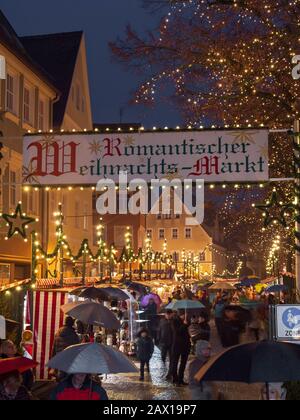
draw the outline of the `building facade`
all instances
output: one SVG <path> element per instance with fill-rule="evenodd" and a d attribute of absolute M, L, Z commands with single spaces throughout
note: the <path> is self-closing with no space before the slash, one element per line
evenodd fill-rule
<path fill-rule="evenodd" d="M 63 203 L 64 228 L 71 247 L 76 254 L 84 237 L 93 243 L 93 229 L 92 192 L 90 188 L 80 192 L 70 189 L 51 188 L 43 189 L 22 185 L 30 168 L 22 168 L 22 140 L 25 133 L 39 133 L 45 137 L 45 141 L 50 141 L 55 131 L 81 131 L 93 129 L 84 33 L 78 32 L 46 35 L 20 38 L 0 11 L 0 53 L 6 60 L 6 79 L 0 82 L 0 136 L 4 147 L 1 151 L 3 157 L 0 161 L 0 213 L 13 213 L 18 203 L 22 201 L 22 211 L 39 221 L 29 227 L 27 234 L 28 239 L 32 229 L 39 233 L 39 241 L 48 252 L 52 252 L 56 242 L 56 226 L 53 214 L 57 209 L 59 203 Z M 0 223 L 0 285 L 30 277 L 31 253 L 30 239 L 26 242 L 17 236 L 5 241 L 8 229 L 2 217 Z M 58 261 L 53 261 L 50 267 L 39 265 L 39 276 L 44 277 L 48 267 L 53 273 Z M 66 270 L 71 272 L 72 268 L 66 266 Z"/>

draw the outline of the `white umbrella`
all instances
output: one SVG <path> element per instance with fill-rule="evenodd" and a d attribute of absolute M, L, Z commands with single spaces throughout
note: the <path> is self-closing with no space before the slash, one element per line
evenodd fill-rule
<path fill-rule="evenodd" d="M 50 368 L 59 370 L 69 374 L 106 374 L 129 373 L 135 373 L 138 371 L 135 365 L 122 353 L 112 347 L 106 346 L 102 344 L 91 343 L 72 346 L 59 353 L 49 361 L 47 366 Z"/>

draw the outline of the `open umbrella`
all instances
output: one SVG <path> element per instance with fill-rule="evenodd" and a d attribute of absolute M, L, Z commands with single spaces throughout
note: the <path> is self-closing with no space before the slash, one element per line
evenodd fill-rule
<path fill-rule="evenodd" d="M 235 287 L 231 286 L 229 283 L 223 282 L 218 282 L 209 287 L 209 290 L 236 290 Z"/>
<path fill-rule="evenodd" d="M 296 344 L 270 341 L 263 341 L 254 343 L 240 345 L 229 349 L 213 358 L 199 371 L 195 377 L 199 381 L 241 382 L 250 384 L 255 383 L 266 383 L 268 388 L 268 384 L 281 382 L 296 381 L 300 381 L 300 346 Z"/>
<path fill-rule="evenodd" d="M 99 299 L 103 301 L 108 300 L 108 296 L 107 295 L 103 290 L 103 289 L 98 288 L 91 286 L 93 287 L 81 287 L 73 290 L 70 294 L 73 295 L 87 299 Z"/>
<path fill-rule="evenodd" d="M 229 305 L 224 308 L 225 311 L 235 312 L 236 313 L 238 318 L 241 322 L 248 323 L 252 320 L 252 315 L 250 311 L 243 307 L 239 305 Z"/>
<path fill-rule="evenodd" d="M 151 299 L 154 300 L 154 301 L 158 307 L 160 307 L 162 303 L 161 299 L 160 298 L 157 294 L 151 293 L 143 297 L 140 303 L 142 304 L 140 305 L 144 307 L 148 306 L 149 302 Z"/>
<path fill-rule="evenodd" d="M 112 347 L 107 346 L 95 343 L 89 343 L 87 344 L 82 344 L 69 347 L 58 354 L 48 362 L 48 367 L 54 369 L 70 374 L 77 374 L 81 373 L 90 374 L 106 374 L 129 373 L 136 373 L 138 368 L 122 353 Z"/>
<path fill-rule="evenodd" d="M 118 288 L 110 287 L 105 287 L 107 288 L 99 289 L 106 294 L 109 300 L 113 300 L 124 301 L 128 300 L 128 295 L 122 290 Z"/>
<path fill-rule="evenodd" d="M 201 303 L 197 301 L 187 300 L 180 300 L 178 301 L 174 301 L 167 305 L 166 308 L 167 309 L 174 310 L 181 310 L 200 309 L 205 309 L 205 306 Z"/>
<path fill-rule="evenodd" d="M 137 292 L 142 295 L 147 295 L 145 294 L 149 293 L 149 288 L 139 283 L 135 282 L 133 282 L 129 281 L 125 283 L 126 287 L 130 290 Z"/>
<path fill-rule="evenodd" d="M 283 285 L 272 285 L 274 286 L 270 286 L 265 289 L 265 292 L 268 293 L 277 293 L 281 292 L 286 291 L 288 290 L 287 286 Z"/>
<path fill-rule="evenodd" d="M 254 286 L 260 282 L 260 280 L 258 278 L 254 277 L 250 278 L 248 278 L 241 280 L 241 285 L 242 283 L 243 287 L 250 287 Z"/>
<path fill-rule="evenodd" d="M 85 324 L 90 325 L 98 325 L 102 326 L 107 329 L 114 330 L 118 330 L 120 327 L 120 323 L 114 314 L 114 313 L 104 306 L 102 304 L 88 301 L 80 302 L 63 305 L 61 308 L 62 311 L 72 317 L 81 321 Z"/>
<path fill-rule="evenodd" d="M 37 367 L 38 363 L 30 359 L 23 357 L 14 357 L 16 358 L 0 359 L 0 375 L 6 374 L 12 372 L 18 371 L 19 373 L 23 373 L 27 371 L 36 367 Z"/>

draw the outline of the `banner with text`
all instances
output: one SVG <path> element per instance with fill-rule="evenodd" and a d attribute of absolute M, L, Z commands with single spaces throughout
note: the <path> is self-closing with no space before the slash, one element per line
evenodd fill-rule
<path fill-rule="evenodd" d="M 207 131 L 134 133 L 126 134 L 119 133 L 113 134 L 73 134 L 59 135 L 53 134 L 30 136 L 24 136 L 23 155 L 23 184 L 46 185 L 95 185 L 101 178 L 113 179 L 117 183 L 119 172 L 127 172 L 129 181 L 133 179 L 141 178 L 149 182 L 153 179 L 203 179 L 207 182 L 254 182 L 267 181 L 269 176 L 268 161 L 268 130 L 257 130 L 217 131 Z"/>

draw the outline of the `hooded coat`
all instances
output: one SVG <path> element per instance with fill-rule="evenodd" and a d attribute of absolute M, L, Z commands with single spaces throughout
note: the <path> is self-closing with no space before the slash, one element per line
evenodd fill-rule
<path fill-rule="evenodd" d="M 195 348 L 196 354 L 194 360 L 190 362 L 189 367 L 189 386 L 191 394 L 191 400 L 213 400 L 213 388 L 209 383 L 205 382 L 199 382 L 194 378 L 199 371 L 209 360 L 202 355 L 202 350 L 206 348 L 210 344 L 206 341 L 198 341 L 196 345 L 196 350 Z"/>
<path fill-rule="evenodd" d="M 68 347 L 74 345 L 80 344 L 80 340 L 78 335 L 73 327 L 63 326 L 63 327 L 59 329 L 55 336 L 52 351 L 52 357 L 66 349 Z"/>

